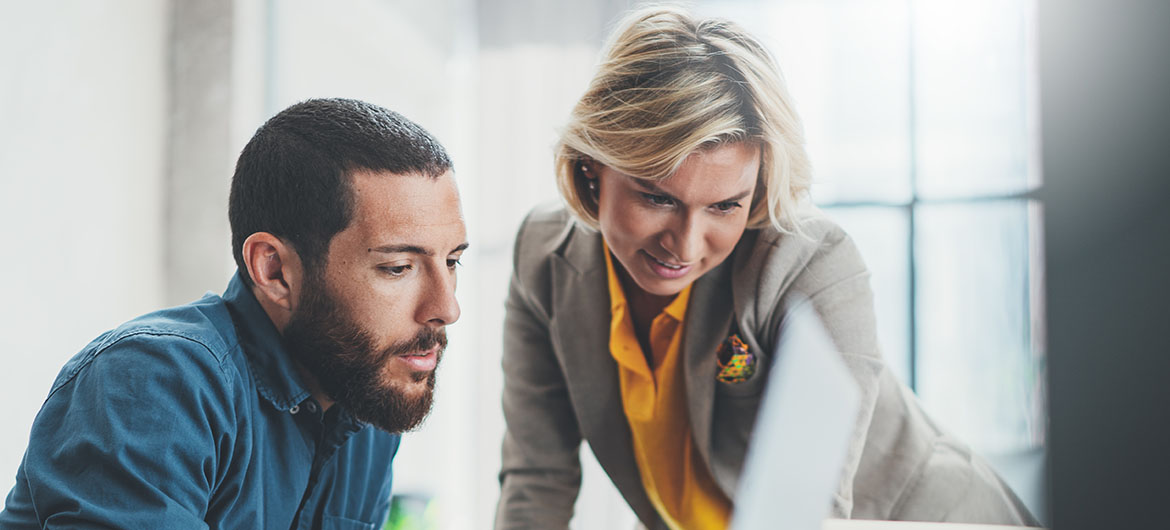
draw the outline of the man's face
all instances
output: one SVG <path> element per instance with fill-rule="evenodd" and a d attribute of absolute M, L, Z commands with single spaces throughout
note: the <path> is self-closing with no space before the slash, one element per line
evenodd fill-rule
<path fill-rule="evenodd" d="M 324 392 L 359 418 L 389 432 L 401 432 L 416 427 L 430 411 L 436 368 L 446 344 L 445 327 L 458 319 L 460 311 L 454 296 L 457 263 L 466 245 L 466 232 L 454 178 L 449 172 L 436 179 L 418 175 L 359 172 L 350 177 L 355 207 L 350 225 L 331 239 L 325 270 L 307 274 L 296 307 L 284 333 L 289 351 L 317 380 Z"/>

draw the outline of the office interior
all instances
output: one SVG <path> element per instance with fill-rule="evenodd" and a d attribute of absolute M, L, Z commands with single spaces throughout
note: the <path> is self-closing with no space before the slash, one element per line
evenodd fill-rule
<path fill-rule="evenodd" d="M 990 460 L 1045 525 L 1057 528 L 1155 527 L 1166 524 L 1154 509 L 1167 495 L 1170 397 L 1166 299 L 1170 299 L 1170 163 L 1166 154 L 1170 136 L 1170 3 L 1132 0 L 702 0 L 685 4 L 700 13 L 734 19 L 762 38 L 778 59 L 805 125 L 816 178 L 811 198 L 854 237 L 871 269 L 882 352 L 890 368 L 918 394 L 928 412 Z M 633 0 L 550 2 L 535 0 L 339 0 L 152 0 L 29 2 L 4 1 L 0 18 L 0 288 L 0 345 L 8 368 L 1 372 L 0 477 L 14 477 L 35 415 L 61 365 L 94 336 L 136 315 L 222 290 L 233 271 L 226 211 L 228 186 L 236 156 L 258 125 L 285 106 L 312 97 L 352 97 L 397 110 L 432 131 L 452 153 L 472 244 L 460 270 L 461 321 L 452 327 L 432 415 L 420 430 L 408 435 L 395 462 L 395 488 L 403 507 L 441 529 L 489 528 L 495 508 L 501 435 L 501 328 L 514 232 L 529 208 L 558 200 L 550 156 L 561 124 L 592 74 L 604 36 Z M 635 518 L 584 447 L 584 481 L 573 528 L 634 528 Z"/>

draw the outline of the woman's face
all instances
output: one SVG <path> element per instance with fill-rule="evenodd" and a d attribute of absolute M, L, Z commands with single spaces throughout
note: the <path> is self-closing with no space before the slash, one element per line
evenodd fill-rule
<path fill-rule="evenodd" d="M 755 189 L 760 160 L 758 145 L 740 142 L 691 153 L 675 174 L 661 181 L 638 180 L 601 164 L 591 166 L 599 181 L 598 214 L 601 232 L 608 246 L 628 275 L 646 295 L 673 296 L 728 257 L 745 229 Z"/>

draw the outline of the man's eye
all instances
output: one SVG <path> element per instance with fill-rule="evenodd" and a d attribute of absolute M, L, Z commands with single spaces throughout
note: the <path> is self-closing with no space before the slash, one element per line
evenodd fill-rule
<path fill-rule="evenodd" d="M 454 270 L 457 266 L 461 265 L 461 259 L 459 258 L 447 259 L 447 268 Z"/>
<path fill-rule="evenodd" d="M 412 265 L 401 265 L 397 266 L 387 266 L 379 267 L 379 270 L 393 277 L 396 277 L 404 275 L 407 272 L 412 269 Z"/>
<path fill-rule="evenodd" d="M 653 205 L 658 206 L 669 206 L 673 204 L 673 199 L 665 196 L 648 193 L 641 193 L 644 200 Z"/>

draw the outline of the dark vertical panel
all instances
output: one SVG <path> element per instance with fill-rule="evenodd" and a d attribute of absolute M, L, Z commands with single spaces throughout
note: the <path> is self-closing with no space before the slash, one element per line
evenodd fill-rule
<path fill-rule="evenodd" d="M 1170 493 L 1170 249 L 1170 25 L 1170 1 L 1039 0 L 1041 106 L 1049 333 L 1051 500 L 1053 527 L 1059 530 L 1078 528 L 1164 528 L 1167 523 L 1163 506 Z"/>

